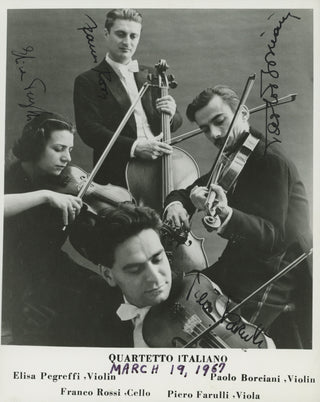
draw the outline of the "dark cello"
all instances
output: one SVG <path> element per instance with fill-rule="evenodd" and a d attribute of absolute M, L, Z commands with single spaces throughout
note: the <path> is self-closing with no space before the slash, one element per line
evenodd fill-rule
<path fill-rule="evenodd" d="M 126 177 L 128 189 L 136 201 L 138 205 L 146 205 L 161 213 L 164 202 L 167 196 L 172 190 L 186 187 L 195 181 L 199 176 L 199 170 L 197 165 L 193 158 L 185 151 L 174 146 L 173 155 L 164 155 L 156 161 L 133 160 L 128 163 L 126 171 Z M 207 267 L 208 263 L 203 247 L 202 240 L 198 239 L 191 234 L 186 233 L 185 237 L 179 233 L 173 233 L 174 238 L 182 239 L 187 245 L 181 244 L 176 248 L 176 244 L 168 246 L 174 248 L 171 258 L 171 263 L 173 270 L 180 271 L 182 265 L 186 271 L 193 269 L 194 266 L 201 268 Z M 156 66 L 157 74 L 151 77 L 152 86 L 160 88 L 161 97 L 168 95 L 169 86 L 173 88 L 177 85 L 172 75 L 167 77 L 165 73 L 168 68 L 168 66 L 165 60 L 160 60 Z M 168 114 L 162 113 L 161 117 L 162 122 L 163 142 L 171 143 L 170 119 Z M 166 240 L 175 229 L 165 225 Z M 169 238 L 169 243 L 172 243 Z"/>

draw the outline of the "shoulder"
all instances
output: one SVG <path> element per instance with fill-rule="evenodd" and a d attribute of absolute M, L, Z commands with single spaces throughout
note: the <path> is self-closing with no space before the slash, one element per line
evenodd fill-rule
<path fill-rule="evenodd" d="M 5 170 L 5 193 L 16 193 L 30 191 L 32 186 L 30 181 L 28 177 L 22 167 L 20 161 L 10 162 L 6 163 Z"/>
<path fill-rule="evenodd" d="M 296 170 L 295 164 L 293 162 L 288 156 L 281 143 L 277 141 L 266 141 L 263 135 L 254 129 L 250 129 L 250 132 L 255 136 L 260 139 L 259 143 L 253 153 L 253 159 L 254 159 L 264 165 L 271 167 L 282 167 L 282 168 L 294 171 Z"/>
<path fill-rule="evenodd" d="M 100 63 L 90 69 L 87 70 L 80 74 L 76 77 L 75 82 L 78 83 L 82 81 L 83 80 L 91 80 L 104 74 L 112 74 L 115 72 L 114 71 L 108 63 L 107 63 L 104 58 Z"/>

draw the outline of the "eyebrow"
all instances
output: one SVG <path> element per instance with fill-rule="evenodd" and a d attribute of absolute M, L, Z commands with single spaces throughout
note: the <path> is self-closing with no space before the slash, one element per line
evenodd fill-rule
<path fill-rule="evenodd" d="M 148 259 L 142 262 L 130 263 L 127 264 L 122 267 L 122 270 L 125 271 L 135 267 L 140 266 L 146 264 L 144 263 L 153 259 L 153 258 L 158 256 L 164 252 L 164 248 L 161 248 L 160 250 L 156 252 Z"/>

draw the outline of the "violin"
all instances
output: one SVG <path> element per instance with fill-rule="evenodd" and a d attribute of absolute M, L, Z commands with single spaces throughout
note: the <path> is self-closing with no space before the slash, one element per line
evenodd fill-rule
<path fill-rule="evenodd" d="M 213 231 L 221 226 L 221 222 L 217 212 L 218 203 L 215 198 L 215 194 L 210 187 L 212 183 L 220 185 L 226 193 L 230 190 L 240 174 L 252 152 L 253 152 L 259 141 L 260 140 L 249 133 L 237 152 L 230 157 L 226 157 L 225 150 L 226 146 L 242 108 L 245 103 L 255 81 L 255 76 L 253 73 L 248 79 L 244 90 L 228 130 L 223 144 L 211 169 L 210 173 L 210 177 L 207 184 L 208 193 L 205 205 L 206 216 L 204 216 L 202 220 L 205 227 L 208 231 Z"/>
<path fill-rule="evenodd" d="M 90 211 L 99 214 L 105 209 L 117 207 L 121 202 L 134 202 L 133 198 L 128 190 L 124 188 L 110 184 L 104 185 L 99 184 L 92 181 L 85 192 L 82 197 L 84 202 Z M 79 167 L 74 165 L 68 165 L 61 173 L 54 184 L 52 189 L 58 192 L 77 196 L 87 181 L 89 174 Z"/>
<path fill-rule="evenodd" d="M 254 348 L 258 349 L 275 348 L 273 341 L 264 333 L 262 329 L 248 322 L 235 312 L 228 313 L 232 304 L 228 298 L 222 293 L 219 287 L 204 275 L 199 272 L 185 274 L 174 293 L 164 302 L 151 308 L 144 319 L 143 330 L 143 336 L 146 343 L 151 347 L 187 347 L 189 343 L 194 347 L 207 348 Z M 191 342 L 204 331 L 207 332 L 196 342 Z"/>

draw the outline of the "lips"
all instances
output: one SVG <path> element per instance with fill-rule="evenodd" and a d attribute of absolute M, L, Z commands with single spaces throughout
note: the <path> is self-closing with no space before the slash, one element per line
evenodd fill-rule
<path fill-rule="evenodd" d="M 167 285 L 167 283 L 164 283 L 162 284 L 156 288 L 147 290 L 144 292 L 150 295 L 156 295 L 163 292 L 163 291 Z"/>

